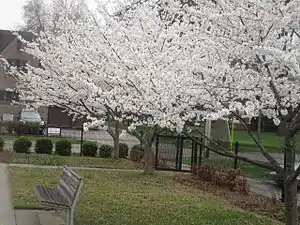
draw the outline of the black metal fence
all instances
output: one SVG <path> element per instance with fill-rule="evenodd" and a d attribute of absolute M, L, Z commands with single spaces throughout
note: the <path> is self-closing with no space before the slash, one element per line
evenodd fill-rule
<path fill-rule="evenodd" d="M 183 136 L 179 136 L 157 135 L 156 140 L 156 146 L 155 151 L 156 149 L 155 160 L 155 168 L 158 170 L 167 170 L 176 171 L 191 172 L 193 164 L 201 162 L 201 155 L 200 146 L 194 141 L 190 138 Z"/>
<path fill-rule="evenodd" d="M 197 166 L 203 164 L 208 164 L 213 165 L 220 168 L 231 169 L 240 169 L 242 175 L 244 175 L 255 178 L 262 178 L 268 176 L 270 171 L 263 169 L 249 163 L 244 162 L 240 160 L 236 157 L 230 157 L 223 154 L 219 154 L 207 149 L 204 144 L 204 139 L 199 137 L 199 141 L 195 141 L 195 139 L 183 136 L 161 135 L 157 135 L 156 139 L 155 154 L 155 168 L 158 170 L 167 170 L 187 172 L 192 172 L 194 166 Z M 228 151 L 232 154 L 237 156 L 244 153 L 239 151 L 239 144 L 237 141 L 233 144 L 232 148 L 228 147 Z M 209 151 L 209 154 L 206 153 Z"/>

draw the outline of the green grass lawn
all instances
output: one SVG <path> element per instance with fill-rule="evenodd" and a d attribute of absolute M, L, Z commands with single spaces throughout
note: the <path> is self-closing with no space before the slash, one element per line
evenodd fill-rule
<path fill-rule="evenodd" d="M 260 138 L 265 148 L 270 152 L 282 152 L 282 149 L 284 145 L 284 137 L 280 136 L 277 136 L 276 133 L 264 132 L 260 133 Z M 260 151 L 253 140 L 252 139 L 247 132 L 243 131 L 234 131 L 234 140 L 239 142 L 240 145 L 239 148 L 240 151 Z"/>
<path fill-rule="evenodd" d="M 240 169 L 242 175 L 253 178 L 258 179 L 267 179 L 270 171 L 266 169 L 262 168 L 246 162 L 238 161 L 237 168 Z M 202 159 L 202 163 L 205 164 L 211 164 L 216 166 L 220 168 L 231 169 L 235 168 L 234 167 L 234 159 L 224 158 L 217 158 L 213 159 L 212 158 L 208 159 Z M 183 163 L 186 164 L 191 164 L 191 158 L 187 157 L 183 159 Z"/>
<path fill-rule="evenodd" d="M 171 174 L 167 173 L 157 173 L 152 176 L 145 176 L 138 173 L 128 172 L 106 172 L 76 171 L 83 177 L 84 183 L 83 190 L 80 195 L 75 217 L 77 225 L 180 225 L 184 224 L 193 225 L 238 225 L 242 224 L 255 225 L 278 225 L 282 223 L 273 220 L 237 209 L 231 205 L 224 199 L 200 191 L 192 187 L 183 186 L 172 180 Z M 15 207 L 37 207 L 38 205 L 34 191 L 35 184 L 52 185 L 56 185 L 61 171 L 52 169 L 16 168 L 11 166 L 10 173 L 12 188 L 13 203 Z"/>
<path fill-rule="evenodd" d="M 261 132 L 260 137 L 261 140 L 263 144 L 267 151 L 272 152 L 282 152 L 282 151 L 284 144 L 284 137 L 280 136 L 277 136 L 276 133 L 266 132 Z M 256 144 L 255 143 L 246 131 L 241 131 L 235 130 L 233 134 L 233 138 L 234 142 L 238 141 L 239 143 L 239 151 L 251 152 L 252 151 L 260 151 Z M 201 136 L 199 132 L 197 134 L 197 130 L 194 130 L 193 133 L 194 136 Z M 300 145 L 300 136 L 297 136 L 297 141 Z"/>
<path fill-rule="evenodd" d="M 30 153 L 29 154 L 21 153 L 10 152 L 11 162 L 14 163 L 28 164 L 41 165 L 62 166 L 67 165 L 67 166 L 82 167 L 93 167 L 112 168 L 135 169 L 139 168 L 140 165 L 131 161 L 127 159 L 118 159 L 118 160 L 110 158 L 89 157 L 83 156 L 73 155 L 69 156 L 49 155 Z"/>
<path fill-rule="evenodd" d="M 49 139 L 53 141 L 51 142 L 56 142 L 60 140 L 68 140 L 73 144 L 80 144 L 80 140 L 68 138 L 58 137 L 53 137 L 41 136 L 37 136 L 25 135 L 27 136 L 22 136 L 20 137 L 25 137 L 32 141 L 35 141 L 41 139 Z M 13 141 L 19 138 L 18 136 L 12 135 L 2 135 L 4 136 L 0 136 L 6 140 L 11 140 Z"/>

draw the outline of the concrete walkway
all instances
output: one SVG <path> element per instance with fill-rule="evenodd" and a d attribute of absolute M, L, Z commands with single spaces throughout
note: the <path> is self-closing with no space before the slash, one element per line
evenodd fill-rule
<path fill-rule="evenodd" d="M 248 183 L 250 188 L 250 191 L 255 193 L 266 197 L 273 198 L 275 197 L 278 200 L 282 199 L 281 198 L 281 190 L 275 183 L 270 181 L 256 180 L 251 178 L 247 178 Z M 300 194 L 298 190 L 297 199 L 297 203 L 299 207 L 300 205 Z"/>
<path fill-rule="evenodd" d="M 77 170 L 84 170 L 99 171 L 103 171 L 114 172 L 112 171 L 119 172 L 143 172 L 143 170 L 133 169 L 122 169 L 104 168 L 86 167 L 69 167 L 69 168 Z M 37 168 L 54 169 L 59 169 L 64 167 L 62 166 L 58 166 L 42 165 L 24 164 L 19 164 L 9 163 L 8 165 L 11 167 L 15 167 L 32 168 Z M 2 225 L 1 223 L 0 225 Z"/>
<path fill-rule="evenodd" d="M 16 225 L 14 212 L 12 204 L 12 200 L 10 190 L 10 186 L 8 174 L 7 164 L 0 163 L 0 225 Z"/>

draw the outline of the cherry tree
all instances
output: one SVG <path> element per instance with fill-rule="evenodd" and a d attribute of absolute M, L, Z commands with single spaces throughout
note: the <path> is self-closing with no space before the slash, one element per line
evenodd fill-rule
<path fill-rule="evenodd" d="M 186 110 L 182 112 L 181 120 L 185 122 L 189 120 L 196 122 L 206 119 L 227 119 L 235 117 L 243 124 L 254 141 L 262 154 L 266 158 L 266 162 L 258 161 L 239 156 L 239 159 L 277 172 L 278 176 L 284 181 L 286 216 L 286 224 L 293 225 L 298 224 L 297 193 L 297 177 L 300 171 L 300 167 L 294 169 L 296 144 L 295 137 L 300 128 L 300 106 L 299 102 L 300 84 L 300 0 L 253 1 L 247 0 L 242 1 L 232 0 L 227 1 L 223 0 L 214 1 L 194 0 L 192 5 L 187 4 L 179 10 L 175 2 L 168 2 L 167 12 L 177 16 L 182 23 L 189 24 L 193 18 L 195 28 L 186 32 L 182 37 L 181 44 L 193 46 L 190 59 L 191 73 L 186 77 L 189 81 L 187 86 L 182 86 L 184 99 L 189 99 L 188 103 L 182 102 L 181 107 L 185 104 Z M 260 115 L 261 114 L 273 119 L 276 125 L 282 124 L 286 127 L 285 141 L 283 149 L 285 153 L 286 168 L 282 168 L 276 160 L 267 152 L 259 138 L 249 130 L 246 120 Z M 208 147 L 219 154 L 231 157 L 236 157 L 213 141 L 213 145 Z M 184 40 L 189 44 L 184 44 Z"/>
<path fill-rule="evenodd" d="M 122 18 L 109 15 L 105 7 L 100 8 L 95 12 L 86 11 L 86 19 L 74 22 L 67 15 L 58 21 L 60 29 L 54 34 L 50 29 L 40 33 L 35 41 L 31 43 L 27 42 L 25 51 L 40 61 L 41 67 L 37 68 L 27 65 L 27 74 L 11 68 L 18 81 L 22 99 L 34 102 L 36 106 L 47 105 L 56 105 L 62 107 L 78 116 L 85 116 L 91 121 L 87 126 L 106 126 L 105 122 L 112 119 L 119 128 L 134 134 L 136 126 L 147 125 L 146 133 L 142 136 L 145 152 L 145 172 L 152 172 L 151 155 L 151 149 L 157 125 L 166 126 L 166 114 L 170 116 L 172 121 L 177 121 L 176 126 L 184 126 L 179 121 L 179 111 L 171 115 L 166 112 L 176 101 L 179 91 L 175 83 L 169 83 L 169 76 L 174 73 L 173 77 L 180 73 L 190 73 L 183 68 L 183 64 L 188 68 L 188 50 L 185 55 L 178 44 L 181 34 L 180 27 L 175 25 L 168 27 L 161 19 L 156 5 L 151 2 L 143 4 L 133 10 L 127 10 Z M 107 125 L 107 130 L 113 137 L 117 146 L 119 133 L 113 133 Z M 184 78 L 178 77 L 184 82 Z"/>

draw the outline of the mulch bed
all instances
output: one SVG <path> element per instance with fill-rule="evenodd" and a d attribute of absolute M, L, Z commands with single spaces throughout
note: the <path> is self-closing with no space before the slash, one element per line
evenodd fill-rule
<path fill-rule="evenodd" d="M 231 204 L 246 211 L 253 212 L 262 215 L 267 216 L 278 221 L 285 222 L 285 218 L 284 205 L 274 197 L 275 198 L 270 198 L 263 196 L 250 192 L 248 194 L 232 191 L 229 190 L 216 185 L 211 182 L 206 182 L 201 180 L 195 176 L 191 175 L 184 174 L 180 174 L 173 177 L 174 181 L 178 182 L 184 185 L 195 187 L 203 191 L 222 197 L 226 198 Z M 299 222 L 300 220 L 300 206 L 299 208 Z"/>

